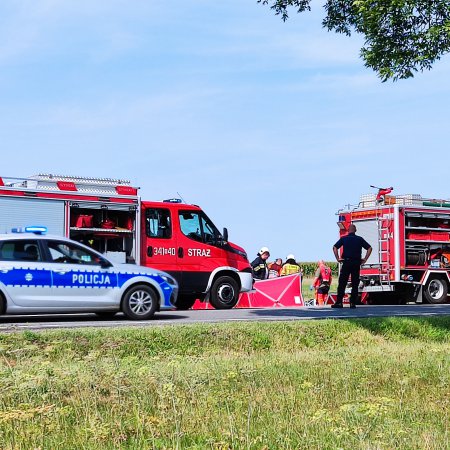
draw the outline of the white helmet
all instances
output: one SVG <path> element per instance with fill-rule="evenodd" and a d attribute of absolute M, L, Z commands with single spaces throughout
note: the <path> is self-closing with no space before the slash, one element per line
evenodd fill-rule
<path fill-rule="evenodd" d="M 259 252 L 258 254 L 261 255 L 264 253 L 268 253 L 270 256 L 270 252 L 268 248 L 266 247 L 262 247 Z"/>
<path fill-rule="evenodd" d="M 292 254 L 288 254 L 286 258 L 286 260 L 293 259 L 295 260 L 295 256 Z"/>

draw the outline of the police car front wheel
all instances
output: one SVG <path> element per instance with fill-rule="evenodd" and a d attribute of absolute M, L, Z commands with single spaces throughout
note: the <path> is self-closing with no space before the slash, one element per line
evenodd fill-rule
<path fill-rule="evenodd" d="M 151 318 L 154 314 L 157 308 L 157 294 L 151 287 L 144 285 L 136 285 L 129 289 L 125 294 L 122 301 L 122 311 L 129 319 L 136 320 L 143 320 Z"/>

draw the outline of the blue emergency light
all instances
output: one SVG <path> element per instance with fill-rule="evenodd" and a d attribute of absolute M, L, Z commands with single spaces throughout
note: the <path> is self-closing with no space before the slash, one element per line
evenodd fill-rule
<path fill-rule="evenodd" d="M 43 226 L 29 226 L 25 227 L 20 227 L 12 228 L 11 231 L 13 233 L 32 233 L 41 235 L 42 234 L 46 234 L 47 232 L 47 227 Z"/>

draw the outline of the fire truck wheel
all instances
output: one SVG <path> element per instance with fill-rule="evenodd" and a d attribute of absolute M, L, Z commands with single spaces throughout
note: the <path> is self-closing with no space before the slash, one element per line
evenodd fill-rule
<path fill-rule="evenodd" d="M 179 295 L 175 303 L 175 305 L 176 309 L 181 310 L 187 310 L 191 308 L 194 304 L 198 296 L 180 295 L 182 296 Z"/>
<path fill-rule="evenodd" d="M 216 309 L 231 309 L 237 304 L 239 296 L 239 288 L 238 284 L 232 277 L 226 276 L 221 276 L 215 280 L 212 286 L 210 293 L 210 302 L 212 306 Z"/>
<path fill-rule="evenodd" d="M 124 295 L 122 301 L 122 311 L 129 319 L 136 320 L 145 320 L 151 318 L 154 314 L 157 308 L 158 295 L 153 288 L 143 284 L 132 286 Z"/>
<path fill-rule="evenodd" d="M 95 313 L 97 316 L 103 319 L 110 319 L 114 317 L 117 313 L 117 311 L 100 311 Z"/>
<path fill-rule="evenodd" d="M 444 279 L 440 278 L 430 278 L 426 284 L 424 290 L 424 295 L 426 299 L 429 303 L 438 304 L 445 303 L 447 299 L 448 287 L 447 283 Z"/>

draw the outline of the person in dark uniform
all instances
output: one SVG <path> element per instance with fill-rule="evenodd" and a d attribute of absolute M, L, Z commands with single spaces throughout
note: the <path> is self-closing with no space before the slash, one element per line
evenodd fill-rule
<path fill-rule="evenodd" d="M 258 253 L 257 258 L 251 263 L 253 278 L 257 280 L 264 280 L 268 278 L 269 270 L 267 264 L 267 260 L 270 255 L 269 249 L 266 247 L 262 247 Z"/>
<path fill-rule="evenodd" d="M 358 295 L 358 289 L 360 277 L 360 266 L 365 264 L 372 252 L 372 248 L 362 237 L 355 234 L 357 230 L 355 225 L 351 224 L 347 235 L 339 239 L 333 247 L 333 251 L 337 261 L 342 264 L 341 271 L 339 277 L 337 297 L 336 303 L 331 308 L 343 308 L 343 299 L 345 292 L 345 288 L 350 275 L 351 279 L 352 288 L 350 300 L 350 308 L 355 308 Z M 362 251 L 363 247 L 367 252 L 362 260 Z M 340 257 L 338 251 L 343 246 L 342 254 Z"/>

